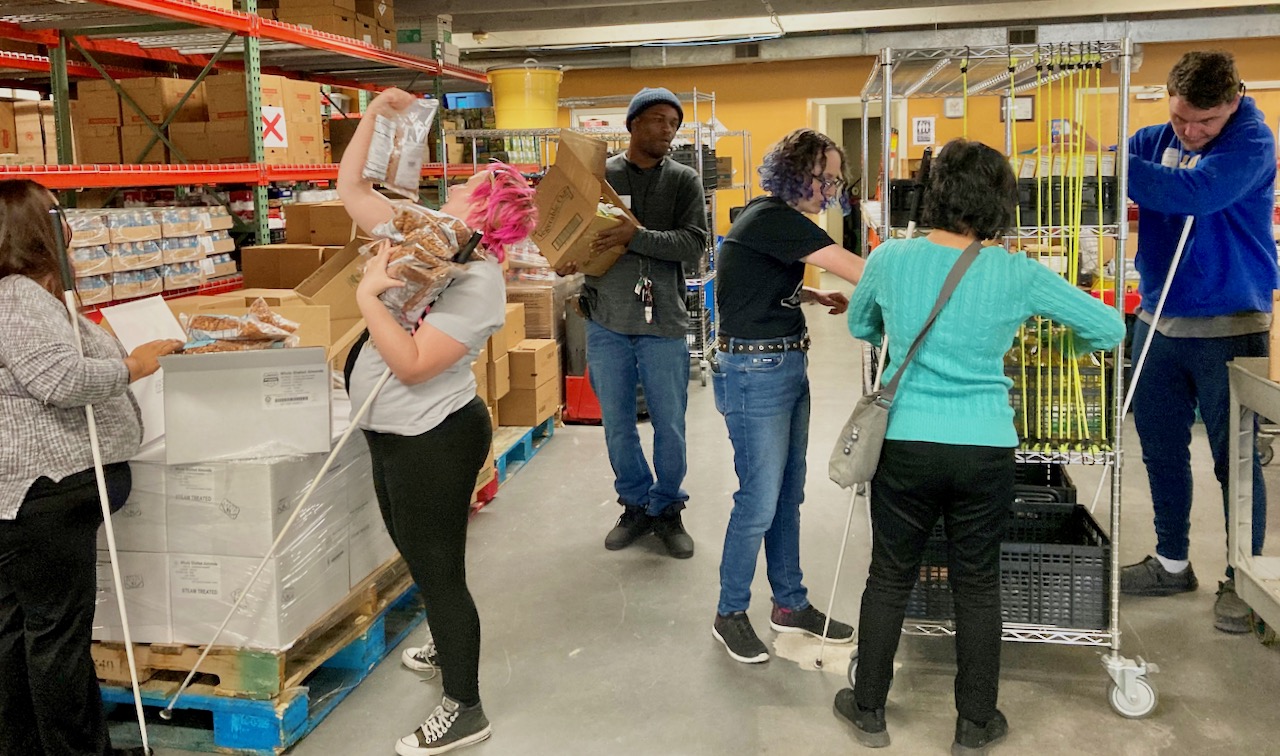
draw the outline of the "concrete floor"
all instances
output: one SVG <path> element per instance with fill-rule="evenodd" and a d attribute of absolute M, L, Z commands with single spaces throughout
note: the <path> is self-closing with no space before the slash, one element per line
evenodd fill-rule
<path fill-rule="evenodd" d="M 736 485 L 727 433 L 707 387 L 691 382 L 688 430 L 690 504 L 684 519 L 699 551 L 688 561 L 671 560 L 651 537 L 621 552 L 607 552 L 601 542 L 618 514 L 600 428 L 565 426 L 472 522 L 468 573 L 484 624 L 480 687 L 495 733 L 489 741 L 463 752 L 476 755 L 833 754 L 859 750 L 846 725 L 831 714 L 832 695 L 844 685 L 848 646 L 828 648 L 826 671 L 815 671 L 816 643 L 785 644 L 766 665 L 743 665 L 730 659 L 709 631 L 717 597 L 720 548 Z M 1225 564 L 1220 498 L 1201 427 L 1192 450 L 1197 480 L 1191 557 L 1202 582 L 1199 592 L 1170 598 L 1125 600 L 1122 605 L 1123 651 L 1159 664 L 1157 710 L 1143 721 L 1117 717 L 1107 702 L 1108 681 L 1095 648 L 1004 644 L 1000 705 L 1012 724 L 1010 736 L 996 754 L 1127 754 L 1280 753 L 1275 713 L 1280 694 L 1280 650 L 1264 648 L 1251 635 L 1230 636 L 1212 628 L 1213 595 Z M 824 475 L 830 445 L 860 390 L 860 351 L 838 318 L 807 309 L 815 344 L 810 358 L 813 401 L 808 487 L 802 536 L 806 581 L 815 604 L 826 610 L 849 499 Z M 440 686 L 400 667 L 396 652 L 293 752 L 296 756 L 392 754 L 395 739 L 412 731 L 439 700 Z M 948 639 L 904 637 L 887 713 L 893 743 L 885 754 L 945 754 L 953 735 L 953 647 Z M 1135 562 L 1153 550 L 1151 504 L 1131 420 L 1126 427 L 1122 562 Z M 854 623 L 868 559 L 865 507 L 859 503 L 833 616 Z M 761 563 L 750 616 L 771 648 L 776 638 L 768 628 L 769 594 Z M 1072 467 L 1082 500 L 1092 496 L 1099 474 L 1094 468 Z M 1268 473 L 1272 491 L 1280 491 L 1280 462 Z M 1274 516 L 1270 543 L 1280 543 Z M 1108 523 L 1105 500 L 1096 517 Z"/>

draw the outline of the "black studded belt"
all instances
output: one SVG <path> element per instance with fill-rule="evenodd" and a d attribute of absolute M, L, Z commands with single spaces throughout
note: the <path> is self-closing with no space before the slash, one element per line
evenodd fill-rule
<path fill-rule="evenodd" d="M 727 337 L 718 337 L 716 344 L 717 348 L 721 351 L 733 354 L 760 354 L 777 353 L 796 350 L 807 352 L 811 345 L 810 336 L 806 333 L 800 336 L 758 340 Z"/>

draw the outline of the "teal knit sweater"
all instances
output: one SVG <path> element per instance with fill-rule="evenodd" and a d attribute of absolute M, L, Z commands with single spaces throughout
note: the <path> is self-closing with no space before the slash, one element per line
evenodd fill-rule
<path fill-rule="evenodd" d="M 1005 377 L 1003 360 L 1021 324 L 1036 314 L 1073 327 L 1078 352 L 1113 348 L 1124 335 L 1124 324 L 1116 310 L 1074 287 L 1041 263 L 998 247 L 987 247 L 972 264 L 910 363 L 892 404 L 886 439 L 1011 448 L 1018 445 L 1009 398 L 1010 380 Z M 852 335 L 879 346 L 884 330 L 888 330 L 890 363 L 882 382 L 889 382 L 936 301 L 946 275 L 963 250 L 918 239 L 885 241 L 871 256 L 849 305 L 848 322 Z"/>

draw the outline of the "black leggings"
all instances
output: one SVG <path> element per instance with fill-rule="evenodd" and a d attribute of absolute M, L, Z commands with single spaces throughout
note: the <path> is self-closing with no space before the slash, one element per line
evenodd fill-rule
<path fill-rule="evenodd" d="M 467 706 L 479 703 L 478 673 L 480 644 L 480 625 L 477 610 L 466 583 L 465 558 L 466 534 L 471 498 L 479 473 L 489 453 L 492 436 L 490 418 L 482 401 L 477 398 L 447 417 L 438 427 L 415 437 L 365 431 L 371 453 L 375 491 L 386 527 L 423 595 L 429 626 L 438 650 L 445 695 Z"/>
<path fill-rule="evenodd" d="M 100 756 L 112 753 L 90 649 L 97 589 L 97 533 L 102 517 L 94 473 L 88 469 L 55 483 L 43 476 L 31 486 L 16 519 L 0 521 L 0 754 L 32 756 Z M 131 474 L 126 462 L 104 468 L 112 512 L 124 505 L 131 487 Z"/>

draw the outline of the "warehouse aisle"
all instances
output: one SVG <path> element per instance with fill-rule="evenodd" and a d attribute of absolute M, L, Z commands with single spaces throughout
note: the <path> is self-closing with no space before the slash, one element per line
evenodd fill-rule
<path fill-rule="evenodd" d="M 858 749 L 844 724 L 831 715 L 832 695 L 845 684 L 845 664 L 832 662 L 825 673 L 805 668 L 785 656 L 812 662 L 817 644 L 782 648 L 768 664 L 748 666 L 732 661 L 709 633 L 717 594 L 720 545 L 736 485 L 727 434 L 707 388 L 690 383 L 688 490 L 692 498 L 684 519 L 699 549 L 689 561 L 672 560 L 652 537 L 620 552 L 607 552 L 601 542 L 617 515 L 601 430 L 580 425 L 557 429 L 555 438 L 472 522 L 469 575 L 485 628 L 480 685 L 495 736 L 463 753 L 485 755 L 814 754 L 843 753 Z M 1213 629 L 1211 610 L 1223 553 L 1219 498 L 1201 431 L 1196 442 L 1198 512 L 1191 553 L 1203 584 L 1195 595 L 1124 602 L 1125 651 L 1158 663 L 1159 708 L 1148 720 L 1121 720 L 1106 702 L 1107 681 L 1095 649 L 1005 644 L 1001 705 L 1011 721 L 1011 738 L 996 754 L 1184 754 L 1273 751 L 1273 736 L 1266 726 L 1280 697 L 1280 650 L 1263 648 L 1252 636 L 1228 636 Z M 802 537 L 806 580 L 814 602 L 825 609 L 849 498 L 825 479 L 828 448 L 859 390 L 859 351 L 838 319 L 810 308 L 814 397 L 808 486 Z M 439 700 L 440 685 L 399 667 L 397 652 L 291 752 L 298 756 L 392 754 L 395 739 L 410 732 Z M 946 639 L 906 638 L 887 713 L 894 743 L 885 754 L 945 754 L 953 737 L 952 644 Z M 1154 546 L 1145 478 L 1130 421 L 1127 432 L 1124 563 L 1139 559 Z M 854 623 L 867 560 L 866 509 L 859 507 L 834 615 Z M 774 644 L 767 624 L 769 596 L 761 567 L 750 614 L 765 643 Z M 1071 468 L 1083 498 L 1093 495 L 1096 471 Z M 1280 492 L 1279 463 L 1268 474 L 1274 491 Z M 1280 544 L 1280 529 L 1273 518 L 1271 544 Z M 844 645 L 827 656 L 848 655 Z"/>

